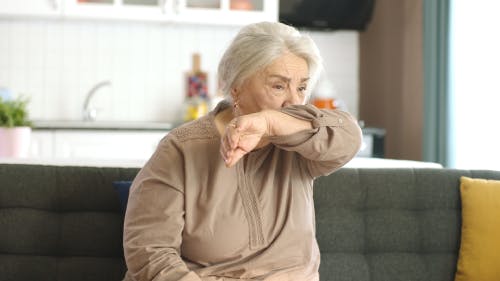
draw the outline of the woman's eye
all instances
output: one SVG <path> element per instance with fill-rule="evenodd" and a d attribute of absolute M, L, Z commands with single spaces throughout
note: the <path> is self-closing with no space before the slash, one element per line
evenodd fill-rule
<path fill-rule="evenodd" d="M 286 88 L 282 85 L 274 85 L 273 88 L 277 90 L 282 90 Z"/>
<path fill-rule="evenodd" d="M 298 88 L 298 92 L 302 94 L 305 94 L 306 90 L 307 92 L 307 87 L 305 86 L 300 87 Z"/>

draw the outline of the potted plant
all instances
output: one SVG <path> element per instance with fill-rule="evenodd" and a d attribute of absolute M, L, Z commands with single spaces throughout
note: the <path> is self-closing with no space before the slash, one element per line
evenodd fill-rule
<path fill-rule="evenodd" d="M 31 129 L 31 123 L 28 117 L 27 108 L 28 100 L 23 98 L 10 99 L 6 99 L 0 96 L 0 157 L 27 157 L 29 152 Z"/>

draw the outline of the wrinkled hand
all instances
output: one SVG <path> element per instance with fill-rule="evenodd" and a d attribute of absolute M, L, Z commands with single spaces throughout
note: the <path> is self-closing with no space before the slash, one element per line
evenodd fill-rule
<path fill-rule="evenodd" d="M 251 151 L 268 143 L 264 137 L 268 135 L 268 121 L 264 112 L 259 112 L 250 114 L 237 117 L 230 121 L 226 128 L 225 132 L 221 139 L 221 143 L 220 152 L 225 162 L 227 167 L 231 167 L 237 163 L 243 156 Z"/>

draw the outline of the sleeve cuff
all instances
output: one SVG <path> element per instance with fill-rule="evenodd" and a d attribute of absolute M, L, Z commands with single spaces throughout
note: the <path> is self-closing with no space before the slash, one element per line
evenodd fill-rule
<path fill-rule="evenodd" d="M 280 110 L 281 112 L 302 120 L 310 121 L 312 125 L 315 129 L 322 127 L 344 127 L 344 121 L 342 116 L 333 117 L 326 114 L 326 115 L 319 109 L 312 105 L 308 104 L 306 105 L 294 105 L 283 108 Z"/>

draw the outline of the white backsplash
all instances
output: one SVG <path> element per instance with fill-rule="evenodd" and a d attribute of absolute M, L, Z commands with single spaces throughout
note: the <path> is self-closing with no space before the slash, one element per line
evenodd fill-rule
<path fill-rule="evenodd" d="M 97 120 L 166 121 L 171 122 L 178 118 L 181 105 L 184 99 L 184 73 L 190 69 L 192 52 L 200 52 L 202 60 L 202 68 L 209 73 L 209 90 L 211 95 L 215 92 L 217 64 L 223 52 L 237 31 L 238 27 L 220 26 L 181 25 L 112 21 L 40 20 L 0 19 L 0 86 L 7 87 L 14 92 L 30 97 L 30 115 L 32 119 L 45 120 L 80 120 L 85 97 L 90 88 L 99 81 L 110 80 L 113 86 L 99 89 L 92 102 L 99 110 L 97 114 Z M 357 116 L 358 98 L 358 33 L 353 31 L 336 32 L 310 32 L 324 57 L 327 76 L 334 83 L 338 97 L 346 103 L 350 112 Z"/>

